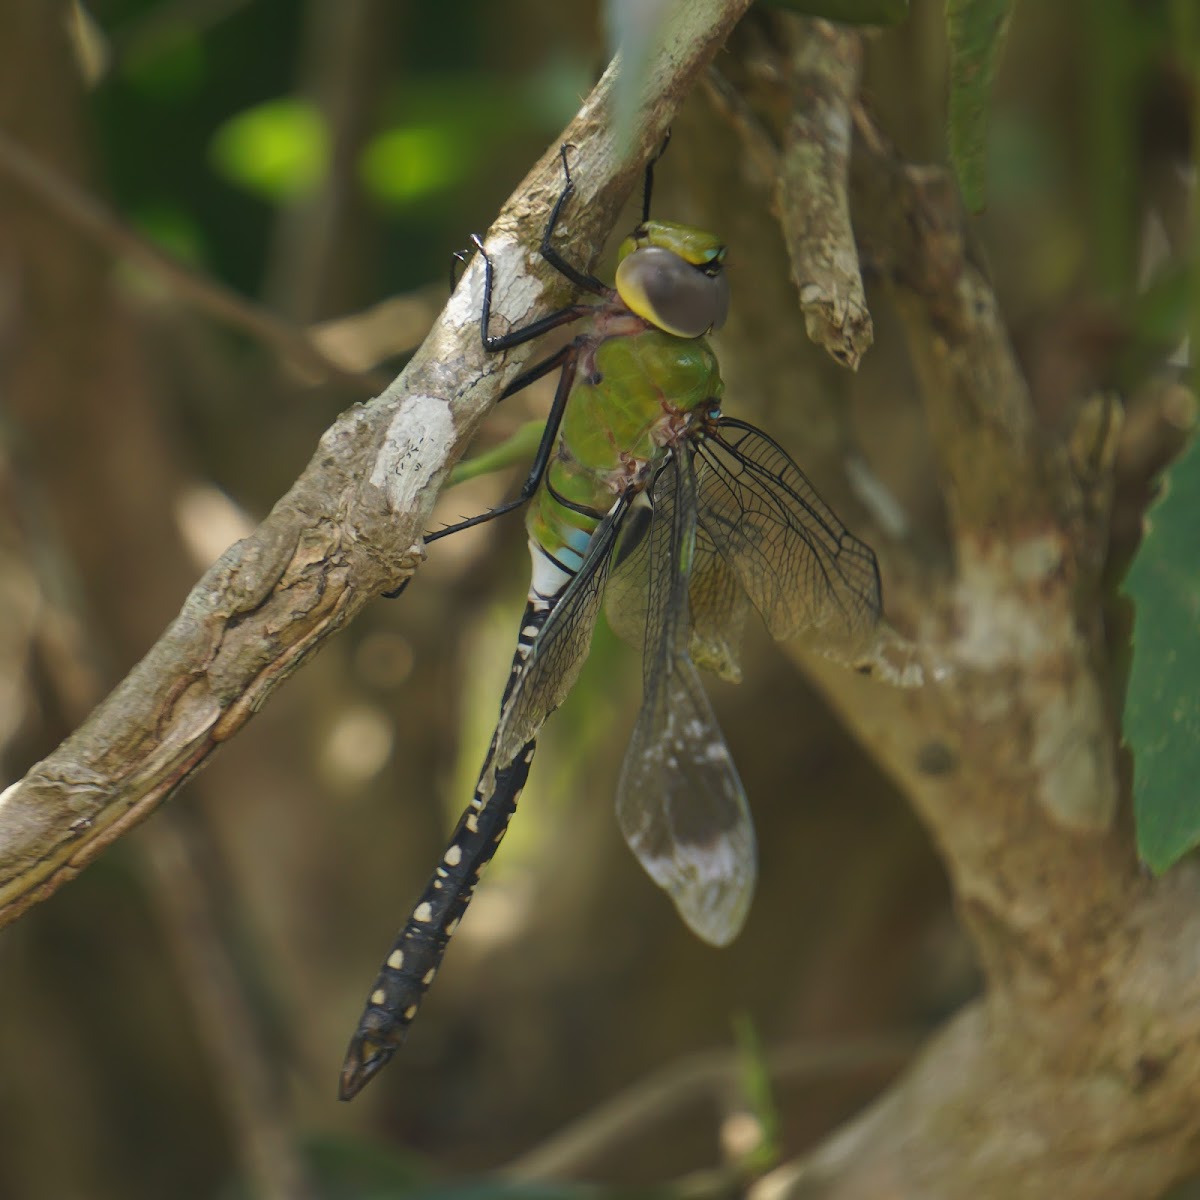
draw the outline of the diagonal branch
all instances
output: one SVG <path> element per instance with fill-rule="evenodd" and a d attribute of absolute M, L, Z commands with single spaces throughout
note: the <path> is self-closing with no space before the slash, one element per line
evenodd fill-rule
<path fill-rule="evenodd" d="M 499 358 L 484 355 L 477 332 L 483 272 L 475 261 L 407 369 L 379 397 L 344 413 L 324 435 L 311 463 L 254 534 L 227 550 L 196 585 L 180 613 L 151 650 L 75 733 L 0 796 L 0 926 L 11 921 L 73 876 L 172 793 L 220 743 L 234 735 L 280 683 L 376 595 L 404 583 L 423 557 L 422 534 L 441 483 L 505 385 L 518 373 L 528 347 Z M 572 163 L 578 189 L 565 218 L 561 249 L 573 262 L 591 265 L 645 159 L 660 142 L 678 104 L 747 6 L 750 0 L 699 0 L 677 8 L 650 63 L 630 143 L 618 145 L 611 118 L 616 69 L 611 67 L 563 135 L 577 149 Z M 562 183 L 556 144 L 531 171 L 496 220 L 487 240 L 499 281 L 494 311 L 516 324 L 567 299 L 565 286 L 535 254 L 548 210 Z"/>

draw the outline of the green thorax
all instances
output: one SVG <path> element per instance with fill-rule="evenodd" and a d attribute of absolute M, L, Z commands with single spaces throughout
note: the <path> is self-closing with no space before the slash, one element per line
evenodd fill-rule
<path fill-rule="evenodd" d="M 549 493 L 551 489 L 573 504 L 603 515 L 621 491 L 648 483 L 649 470 L 662 456 L 667 445 L 678 438 L 683 418 L 721 396 L 723 387 L 715 354 L 705 338 L 683 339 L 652 328 L 639 332 L 604 337 L 581 353 L 576 380 L 562 420 L 558 446 L 544 485 L 535 496 L 526 525 L 533 541 L 556 554 L 564 544 L 577 549 L 582 535 L 590 535 L 598 521 L 562 505 Z"/>

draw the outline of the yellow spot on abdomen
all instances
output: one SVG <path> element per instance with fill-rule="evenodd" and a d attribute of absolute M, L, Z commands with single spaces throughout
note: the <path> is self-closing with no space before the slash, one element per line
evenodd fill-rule
<path fill-rule="evenodd" d="M 383 1005 L 386 1001 L 386 992 L 381 988 L 376 990 L 371 994 L 370 1003 L 377 1006 Z"/>
<path fill-rule="evenodd" d="M 396 948 L 392 953 L 387 960 L 387 966 L 392 969 L 397 970 L 401 969 L 404 961 L 404 955 L 402 950 Z"/>
<path fill-rule="evenodd" d="M 432 909 L 430 903 L 424 901 L 416 909 L 413 914 L 413 919 L 418 922 L 427 923 L 432 919 Z"/>

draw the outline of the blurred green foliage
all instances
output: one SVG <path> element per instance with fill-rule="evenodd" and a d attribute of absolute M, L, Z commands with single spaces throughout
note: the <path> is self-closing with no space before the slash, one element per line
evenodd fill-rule
<path fill-rule="evenodd" d="M 1000 61 L 1012 11 L 1013 0 L 947 0 L 946 9 L 948 43 L 950 56 L 949 129 L 949 151 L 967 207 L 974 212 L 982 209 L 985 202 L 985 165 L 992 83 Z"/>
<path fill-rule="evenodd" d="M 94 5 L 94 15 L 111 37 L 112 67 L 92 98 L 111 190 L 121 212 L 159 215 L 144 227 L 153 235 L 162 234 L 247 295 L 261 286 L 277 207 L 304 198 L 322 178 L 332 149 L 325 119 L 296 70 L 305 53 L 299 0 L 257 0 L 253 3 L 180 7 L 178 19 L 161 24 L 162 0 L 110 0 Z M 445 277 L 448 249 L 463 243 L 464 233 L 484 227 L 523 169 L 573 113 L 599 70 L 595 49 L 562 42 L 526 61 L 494 53 L 498 15 L 481 0 L 461 0 L 453 6 L 395 6 L 379 36 L 386 41 L 389 70 L 380 73 L 371 125 L 356 158 L 366 197 L 376 208 L 375 294 L 402 292 Z M 202 22 L 210 8 L 218 19 Z"/>
<path fill-rule="evenodd" d="M 210 152 L 214 166 L 224 177 L 267 200 L 281 202 L 310 193 L 324 175 L 328 165 L 329 137 L 325 122 L 313 104 L 294 97 L 268 101 L 241 111 L 217 128 L 213 135 Z"/>

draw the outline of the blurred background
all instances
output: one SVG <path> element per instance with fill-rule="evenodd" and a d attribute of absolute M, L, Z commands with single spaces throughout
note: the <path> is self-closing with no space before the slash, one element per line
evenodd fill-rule
<path fill-rule="evenodd" d="M 337 1069 L 382 955 L 417 897 L 474 785 L 507 673 L 527 582 L 523 527 L 517 518 L 439 542 L 402 599 L 377 603 L 321 653 L 162 811 L 0 936 L 0 1198 L 377 1195 L 407 1179 L 502 1168 L 622 1091 L 667 1071 L 657 1118 L 579 1162 L 583 1174 L 620 1183 L 669 1180 L 718 1160 L 716 1088 L 695 1085 L 696 1056 L 731 1046 L 738 1013 L 784 1065 L 775 1085 L 784 1145 L 795 1152 L 865 1105 L 902 1066 L 914 1042 L 973 993 L 977 978 L 935 853 L 901 798 L 837 725 L 795 665 L 760 633 L 750 640 L 743 683 L 709 688 L 760 830 L 761 883 L 746 929 L 733 948 L 716 952 L 693 939 L 623 846 L 612 812 L 616 778 L 639 700 L 640 664 L 602 626 L 579 687 L 546 728 L 523 804 L 401 1054 L 352 1106 L 336 1102 Z M 505 198 L 576 110 L 605 63 L 603 15 L 597 4 L 284 0 L 93 0 L 0 8 L 0 784 L 48 753 L 153 644 L 209 561 L 259 520 L 301 471 L 336 414 L 378 392 L 417 344 L 445 297 L 450 253 L 488 225 Z M 1186 289 L 1181 261 L 1194 98 L 1169 40 L 1168 2 L 1065 0 L 1017 7 L 991 118 L 988 213 L 972 223 L 1048 430 L 1067 428 L 1075 405 L 1101 388 L 1126 392 L 1181 335 Z M 807 343 L 762 178 L 703 93 L 688 100 L 660 171 L 655 213 L 722 231 L 728 240 L 735 315 L 719 339 L 731 413 L 759 423 L 788 448 L 852 529 L 862 516 L 833 451 L 847 437 L 903 505 L 932 563 L 946 557 L 938 489 L 901 332 L 882 289 L 869 290 L 877 341 L 854 377 Z M 914 0 L 908 21 L 870 37 L 862 93 L 876 120 L 912 161 L 945 162 L 946 60 L 940 4 Z M 486 508 L 516 486 L 518 468 L 456 488 L 438 510 L 445 521 Z M 503 404 L 489 420 L 481 450 L 546 410 L 540 386 Z M 343 370 L 321 373 L 296 349 L 295 330 L 311 330 Z M 31 191 L 15 143 L 50 173 Z"/>

